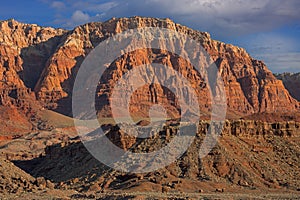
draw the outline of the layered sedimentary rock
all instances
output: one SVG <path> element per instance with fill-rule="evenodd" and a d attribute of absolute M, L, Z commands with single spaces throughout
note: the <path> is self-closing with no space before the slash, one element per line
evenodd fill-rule
<path fill-rule="evenodd" d="M 282 80 L 283 83 L 286 88 L 290 93 L 292 97 L 293 97 L 299 101 L 300 101 L 300 73 L 284 73 L 282 74 L 278 74 L 274 75 L 280 80 Z"/>
<path fill-rule="evenodd" d="M 240 120 L 236 121 L 226 121 L 223 129 L 222 136 L 218 138 L 218 143 L 205 158 L 199 159 L 199 153 L 204 138 L 208 131 L 209 123 L 205 121 L 199 123 L 198 132 L 193 142 L 184 155 L 169 165 L 156 171 L 142 174 L 132 174 L 124 173 L 110 169 L 92 157 L 81 142 L 75 140 L 46 148 L 46 155 L 35 160 L 16 163 L 21 167 L 35 176 L 44 176 L 54 182 L 60 183 L 65 188 L 71 188 L 89 190 L 97 186 L 97 191 L 121 190 L 146 191 L 158 191 L 164 188 L 170 191 L 196 192 L 201 189 L 209 190 L 219 184 L 226 188 L 239 187 L 245 189 L 260 189 L 264 190 L 270 188 L 295 190 L 299 189 L 299 151 L 298 147 L 300 124 L 295 122 L 273 123 L 258 122 L 249 120 Z M 146 139 L 131 140 L 115 126 L 106 127 L 107 135 L 112 142 L 125 150 L 137 153 L 144 153 L 155 152 L 168 144 L 177 133 L 176 126 L 168 125 L 154 136 Z M 137 160 L 135 167 L 144 164 Z M 125 163 L 131 164 L 133 161 L 128 158 Z"/>
<path fill-rule="evenodd" d="M 243 49 L 232 45 L 213 40 L 208 33 L 193 30 L 175 23 L 168 19 L 164 20 L 151 18 L 132 17 L 132 18 L 113 19 L 103 23 L 91 23 L 76 28 L 68 34 L 66 38 L 60 45 L 56 52 L 51 57 L 35 89 L 42 101 L 48 98 L 54 98 L 53 101 L 57 101 L 63 99 L 67 99 L 71 96 L 72 86 L 76 72 L 81 62 L 92 49 L 105 39 L 110 36 L 130 29 L 148 27 L 159 27 L 166 28 L 186 34 L 199 42 L 209 54 L 218 67 L 224 80 L 226 91 L 229 109 L 245 114 L 250 114 L 259 112 L 292 111 L 298 109 L 298 102 L 292 98 L 286 90 L 281 82 L 277 80 L 262 62 L 254 59 Z M 101 104 L 107 100 L 111 94 L 113 86 L 120 77 L 123 74 L 133 67 L 138 67 L 141 63 L 145 64 L 155 62 L 166 64 L 184 75 L 191 77 L 189 81 L 197 86 L 202 85 L 201 77 L 192 75 L 196 72 L 183 60 L 175 56 L 170 53 L 159 50 L 142 50 L 124 55 L 113 63 L 109 68 L 103 79 L 113 80 L 104 86 L 106 92 L 99 91 L 98 95 Z M 155 88 L 156 93 L 155 96 L 159 96 L 167 98 L 165 89 L 161 87 Z M 151 98 L 151 90 L 149 87 L 143 89 L 140 93 L 146 94 L 145 98 Z M 205 88 L 198 88 L 199 92 L 204 97 L 208 96 Z M 210 101 L 204 98 L 201 104 L 205 105 Z M 133 98 L 133 104 L 140 102 Z M 100 110 L 106 105 L 101 105 Z M 163 103 L 162 99 L 159 103 Z"/>
<path fill-rule="evenodd" d="M 0 101 L 1 111 L 8 114 L 1 115 L 3 122 L 3 134 L 21 134 L 25 132 L 29 132 L 32 128 L 30 121 L 35 114 L 35 108 L 39 107 L 39 103 L 36 99 L 35 94 L 33 90 L 48 59 L 57 46 L 61 37 L 66 32 L 62 29 L 46 28 L 31 24 L 23 24 L 12 19 L 5 21 L 0 21 Z M 8 115 L 12 119 L 8 121 L 4 117 Z"/>
<path fill-rule="evenodd" d="M 45 28 L 32 24 L 28 24 L 20 23 L 12 19 L 10 20 L 0 22 L 0 79 L 1 105 L 14 104 L 16 103 L 7 97 L 11 97 L 17 101 L 25 98 L 25 96 L 33 96 L 34 94 L 32 91 L 38 80 L 48 58 L 53 52 L 58 44 L 59 38 L 64 32 L 62 29 Z"/>
<path fill-rule="evenodd" d="M 12 19 L 10 20 L 0 22 L 0 53 L 1 57 L 0 62 L 1 89 L 10 86 L 21 88 L 25 86 L 33 89 L 43 69 L 48 58 L 56 48 L 59 42 L 60 37 L 66 32 L 61 29 L 47 28 L 41 27 L 37 25 L 20 23 Z"/>
<path fill-rule="evenodd" d="M 78 27 L 71 31 L 66 31 L 61 29 L 45 28 L 34 25 L 19 23 L 14 20 L 2 21 L 0 35 L 0 69 L 1 89 L 10 91 L 20 88 L 29 88 L 34 90 L 38 100 L 44 103 L 47 108 L 53 109 L 65 114 L 71 115 L 71 99 L 74 81 L 78 70 L 85 57 L 102 41 L 113 35 L 131 29 L 149 27 L 160 27 L 185 34 L 201 44 L 209 54 L 212 61 L 216 64 L 224 82 L 227 99 L 228 110 L 239 115 L 247 115 L 262 112 L 275 112 L 296 111 L 300 104 L 289 95 L 282 82 L 277 80 L 262 62 L 254 59 L 243 49 L 232 45 L 213 40 L 208 33 L 193 30 L 167 19 L 133 17 L 129 18 L 113 19 L 103 23 L 98 22 L 86 24 Z M 100 116 L 111 116 L 110 111 L 107 107 L 114 86 L 121 76 L 131 69 L 143 64 L 157 63 L 166 65 L 182 74 L 191 84 L 199 97 L 201 111 L 209 113 L 211 100 L 204 78 L 185 60 L 179 56 L 165 51 L 162 45 L 161 50 L 155 49 L 142 49 L 122 55 L 108 66 L 100 82 L 96 96 L 96 107 Z M 136 91 L 131 99 L 130 112 L 139 113 L 143 117 L 147 116 L 150 107 L 155 104 L 160 104 L 164 105 L 168 115 L 172 117 L 179 115 L 180 111 L 176 102 L 176 95 L 160 85 L 150 84 Z M 184 93 L 184 86 L 177 81 L 173 84 L 170 78 L 171 84 L 180 93 Z M 145 105 L 140 104 L 145 101 Z"/>

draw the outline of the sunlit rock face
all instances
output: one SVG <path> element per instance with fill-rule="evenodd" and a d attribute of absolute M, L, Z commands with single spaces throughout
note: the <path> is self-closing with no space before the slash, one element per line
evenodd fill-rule
<path fill-rule="evenodd" d="M 36 25 L 25 24 L 10 20 L 0 22 L 0 51 L 1 55 L 0 62 L 0 90 L 10 90 L 20 88 L 28 88 L 35 92 L 36 98 L 48 108 L 58 111 L 64 114 L 71 115 L 71 100 L 74 81 L 79 68 L 84 59 L 100 42 L 115 34 L 131 29 L 149 27 L 158 27 L 165 28 L 185 34 L 192 38 L 201 44 L 216 65 L 224 81 L 228 111 L 240 116 L 264 112 L 277 112 L 296 111 L 300 104 L 293 98 L 285 88 L 281 81 L 276 79 L 263 62 L 253 59 L 244 49 L 217 41 L 212 39 L 208 33 L 193 30 L 167 19 L 134 17 L 130 18 L 112 19 L 104 23 L 96 22 L 83 25 L 69 31 L 58 29 L 40 27 Z M 159 63 L 167 66 L 179 72 L 189 81 L 199 98 L 200 110 L 209 116 L 211 101 L 209 90 L 202 76 L 185 60 L 179 56 L 167 51 L 154 49 L 141 49 L 120 56 L 108 67 L 102 77 L 95 95 L 96 101 L 96 108 L 100 116 L 111 116 L 108 103 L 111 96 L 113 87 L 122 76 L 131 69 L 144 64 Z M 130 103 L 130 112 L 143 116 L 147 116 L 152 104 L 163 104 L 168 116 L 175 117 L 179 115 L 180 111 L 176 96 L 165 87 L 158 84 L 150 84 L 138 89 L 132 96 Z M 184 87 L 178 82 L 170 80 L 170 85 L 177 89 L 177 93 L 183 93 Z"/>

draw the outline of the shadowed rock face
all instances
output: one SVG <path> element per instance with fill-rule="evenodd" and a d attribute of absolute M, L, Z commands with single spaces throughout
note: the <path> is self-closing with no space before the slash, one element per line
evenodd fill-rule
<path fill-rule="evenodd" d="M 0 22 L 0 51 L 1 55 L 0 62 L 0 89 L 10 91 L 14 88 L 28 88 L 33 89 L 38 100 L 50 108 L 65 114 L 71 115 L 71 98 L 74 80 L 80 65 L 89 52 L 101 42 L 110 36 L 130 29 L 148 27 L 163 27 L 183 33 L 199 42 L 209 54 L 217 66 L 223 78 L 227 97 L 228 110 L 240 115 L 248 115 L 254 113 L 296 111 L 300 104 L 290 96 L 281 81 L 277 80 L 262 62 L 254 59 L 243 49 L 232 45 L 213 40 L 208 33 L 196 31 L 175 23 L 168 19 L 134 17 L 130 18 L 112 19 L 103 23 L 98 22 L 86 24 L 69 31 L 58 29 L 40 27 L 36 25 L 24 24 L 11 20 Z M 99 115 L 104 116 L 108 114 L 107 103 L 115 83 L 119 80 L 120 76 L 130 69 L 140 65 L 154 62 L 164 64 L 178 71 L 186 77 L 196 90 L 201 99 L 199 99 L 201 109 L 209 112 L 210 98 L 202 78 L 192 66 L 181 58 L 168 52 L 146 49 L 125 54 L 113 62 L 108 68 L 102 79 L 111 81 L 98 85 L 97 99 L 96 103 Z M 131 111 L 138 113 L 143 117 L 152 104 L 162 103 L 167 108 L 169 116 L 177 116 L 178 109 L 176 104 L 168 105 L 169 99 L 176 100 L 167 90 L 159 85 L 140 88 L 131 99 Z M 147 100 L 146 106 L 140 106 L 141 100 Z M 173 84 L 181 91 L 180 86 Z"/>
<path fill-rule="evenodd" d="M 0 170 L 1 174 L 0 181 L 0 188 L 1 194 L 7 194 L 18 193 L 18 194 L 26 192 L 37 192 L 37 191 L 42 189 L 49 188 L 53 189 L 54 188 L 54 184 L 48 180 L 46 180 L 42 177 L 35 178 L 26 173 L 16 166 L 11 162 L 5 159 L 0 158 Z"/>
<path fill-rule="evenodd" d="M 299 101 L 300 101 L 300 73 L 294 73 L 296 74 L 290 73 L 284 73 L 282 74 L 278 74 L 274 75 L 280 80 L 282 80 L 282 81 L 287 90 L 290 92 L 291 96 Z"/>

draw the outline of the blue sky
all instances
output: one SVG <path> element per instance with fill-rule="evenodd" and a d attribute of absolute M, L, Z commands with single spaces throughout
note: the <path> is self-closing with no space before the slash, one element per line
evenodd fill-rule
<path fill-rule="evenodd" d="M 104 21 L 113 17 L 128 17 L 137 15 L 141 16 L 170 18 L 176 22 L 201 31 L 206 31 L 210 33 L 214 39 L 222 41 L 243 47 L 254 57 L 263 60 L 273 72 L 300 72 L 300 0 L 84 0 L 59 0 L 55 1 L 47 0 L 33 0 L 29 1 L 19 0 L 1 1 L 0 14 L 0 19 L 4 20 L 6 19 L 13 18 L 19 21 L 29 23 L 35 23 L 44 26 L 50 26 L 71 29 L 78 25 L 93 21 Z"/>

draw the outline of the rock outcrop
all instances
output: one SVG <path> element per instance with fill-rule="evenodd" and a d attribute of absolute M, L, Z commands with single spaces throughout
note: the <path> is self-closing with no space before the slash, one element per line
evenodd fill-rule
<path fill-rule="evenodd" d="M 0 62 L 0 70 L 1 88 L 6 88 L 7 86 L 19 88 L 23 88 L 25 87 L 33 89 L 38 80 L 47 60 L 56 48 L 62 35 L 67 31 L 61 29 L 45 28 L 37 25 L 20 23 L 12 19 L 10 20 L 0 22 L 0 53 L 1 57 Z"/>
<path fill-rule="evenodd" d="M 17 162 L 16 165 L 36 176 L 42 175 L 65 188 L 71 188 L 82 191 L 92 190 L 97 185 L 97 191 L 111 190 L 134 191 L 156 191 L 164 188 L 170 191 L 196 192 L 200 190 L 212 190 L 211 188 L 218 184 L 225 188 L 256 189 L 266 190 L 271 189 L 280 189 L 296 190 L 300 187 L 299 182 L 299 151 L 298 147 L 300 124 L 295 122 L 273 123 L 259 122 L 248 120 L 240 120 L 236 121 L 226 121 L 222 135 L 218 140 L 217 146 L 203 159 L 197 158 L 204 137 L 207 133 L 209 123 L 205 121 L 199 123 L 198 132 L 192 144 L 183 156 L 164 168 L 152 172 L 141 174 L 131 174 L 119 172 L 109 168 L 98 161 L 89 153 L 81 142 L 75 140 L 48 147 L 45 156 L 30 161 Z M 166 126 L 166 127 L 155 136 L 147 139 L 129 140 L 116 126 L 110 126 L 107 133 L 110 140 L 120 147 L 132 152 L 151 152 L 160 149 L 168 143 L 176 133 L 176 126 Z M 112 132 L 119 137 L 111 138 Z M 124 145 L 124 140 L 131 142 Z"/>
<path fill-rule="evenodd" d="M 42 27 L 10 20 L 0 22 L 0 95 L 1 153 L 4 158 L 0 158 L 0 196 L 5 193 L 35 192 L 38 190 L 44 193 L 56 187 L 63 190 L 75 189 L 74 198 L 89 198 L 81 195 L 77 192 L 134 191 L 188 192 L 192 194 L 200 192 L 235 192 L 244 189 L 248 192 L 275 190 L 296 192 L 300 189 L 299 174 L 299 136 L 300 128 L 299 115 L 289 116 L 292 112 L 299 112 L 299 96 L 298 87 L 294 85 L 294 75 L 276 76 L 283 81 L 276 79 L 263 62 L 253 59 L 244 49 L 213 40 L 208 33 L 196 31 L 166 19 L 131 17 L 133 18 L 112 19 L 103 23 L 98 22 L 82 25 L 71 31 Z M 201 121 L 194 141 L 184 155 L 166 167 L 146 174 L 129 174 L 116 171 L 102 164 L 91 155 L 80 141 L 72 127 L 66 128 L 32 132 L 33 127 L 32 122 L 37 120 L 42 130 L 45 124 L 38 119 L 38 111 L 43 111 L 45 107 L 71 116 L 71 101 L 73 86 L 79 67 L 88 54 L 102 41 L 115 34 L 131 29 L 144 27 L 163 27 L 186 34 L 199 42 L 210 55 L 212 60 L 216 64 L 224 82 L 227 99 L 228 112 L 239 117 L 246 116 L 265 120 L 267 115 L 269 122 L 248 120 L 226 120 L 218 145 L 202 160 L 198 158 L 199 149 L 209 127 L 209 122 Z M 111 117 L 111 111 L 108 104 L 114 87 L 122 75 L 142 64 L 159 63 L 174 69 L 183 75 L 190 83 L 199 97 L 200 109 L 209 116 L 211 100 L 208 94 L 208 88 L 202 76 L 184 59 L 167 51 L 154 49 L 141 49 L 122 55 L 108 66 L 97 87 L 96 107 L 100 117 Z M 180 113 L 177 97 L 168 89 L 158 84 L 148 84 L 135 91 L 131 98 L 130 112 L 146 118 L 151 105 L 160 104 L 164 105 L 167 117 L 177 118 Z M 117 146 L 125 150 L 135 152 L 149 152 L 163 148 L 177 133 L 176 126 L 166 125 L 163 130 L 146 139 L 139 139 L 127 134 L 130 128 L 125 131 L 109 123 L 106 127 L 106 137 Z M 184 93 L 184 87 L 179 81 L 168 79 L 178 93 Z M 141 120 L 136 123 L 143 126 L 148 124 L 148 120 Z M 53 115 L 56 121 L 64 121 L 67 119 Z M 166 78 L 170 78 L 172 74 L 162 71 Z M 16 159 L 13 164 L 6 159 Z M 274 116 L 279 117 L 274 123 Z M 120 99 L 120 105 L 125 103 Z M 28 133 L 24 138 L 22 133 Z M 297 81 L 299 76 L 295 75 Z"/>
<path fill-rule="evenodd" d="M 276 78 L 277 78 L 282 81 L 287 90 L 290 92 L 291 96 L 300 101 L 300 73 L 285 73 L 281 74 L 275 74 Z"/>
<path fill-rule="evenodd" d="M 280 112 L 288 110 L 290 111 L 298 109 L 298 102 L 291 97 L 280 81 L 278 81 L 262 62 L 254 59 L 243 49 L 232 45 L 223 43 L 212 39 L 208 33 L 196 31 L 175 23 L 168 19 L 163 20 L 162 19 L 134 17 L 132 18 L 113 19 L 103 23 L 91 23 L 78 27 L 71 31 L 49 60 L 35 89 L 36 92 L 41 100 L 51 99 L 55 102 L 68 99 L 71 95 L 73 81 L 79 66 L 88 53 L 100 42 L 110 36 L 121 32 L 130 29 L 146 27 L 160 27 L 167 28 L 178 31 L 198 40 L 217 65 L 223 77 L 226 89 L 229 110 L 235 111 L 244 115 L 262 112 Z M 130 68 L 140 65 L 154 62 L 158 63 L 162 63 L 176 69 L 184 75 L 191 77 L 189 81 L 196 85 L 204 85 L 201 81 L 201 77 L 191 75 L 196 73 L 185 61 L 167 52 L 151 50 L 142 50 L 130 54 L 124 55 L 109 67 L 107 75 L 104 79 L 113 81 L 101 87 L 106 88 L 106 93 L 99 91 L 98 96 L 100 100 L 100 110 L 104 107 L 103 102 L 108 102 L 105 98 L 111 94 L 111 90 L 113 86 L 119 78 L 120 74 L 124 74 Z M 161 87 L 154 87 L 155 96 L 166 97 L 166 90 Z M 203 99 L 201 104 L 207 107 L 208 99 L 204 98 L 208 96 L 205 88 L 198 89 Z M 151 92 L 149 87 L 143 89 L 140 93 L 147 94 L 144 99 L 150 99 Z M 133 99 L 133 104 L 140 101 Z M 135 96 L 141 96 L 138 92 Z M 160 103 L 164 102 L 163 97 Z"/>
<path fill-rule="evenodd" d="M 0 101 L 1 111 L 10 113 L 2 116 L 9 115 L 14 121 L 4 121 L 3 126 L 3 134 L 19 134 L 31 131 L 32 127 L 31 122 L 31 118 L 34 118 L 36 110 L 41 105 L 37 100 L 33 90 L 49 57 L 56 48 L 62 35 L 67 31 L 59 29 L 41 27 L 37 25 L 20 23 L 12 19 L 5 21 L 0 21 Z"/>
<path fill-rule="evenodd" d="M 46 180 L 42 177 L 35 178 L 20 169 L 11 162 L 7 160 L 0 158 L 0 170 L 1 174 L 0 179 L 0 193 L 3 194 L 20 194 L 26 192 L 38 192 L 36 191 L 48 188 L 46 189 L 51 189 L 53 190 L 55 185 L 50 181 Z"/>
<path fill-rule="evenodd" d="M 217 66 L 224 81 L 227 99 L 228 113 L 233 113 L 239 116 L 248 115 L 256 113 L 291 112 L 299 110 L 299 103 L 290 96 L 281 81 L 277 80 L 267 68 L 263 62 L 253 59 L 244 49 L 217 41 L 212 39 L 208 33 L 197 31 L 175 23 L 169 19 L 145 18 L 138 17 L 114 19 L 102 23 L 98 22 L 90 23 L 77 27 L 71 31 L 66 31 L 61 29 L 47 28 L 34 25 L 20 23 L 14 20 L 0 21 L 0 81 L 0 89 L 4 95 L 1 99 L 2 104 L 10 104 L 5 96 L 13 91 L 17 91 L 30 89 L 34 91 L 37 99 L 44 104 L 46 108 L 52 109 L 64 114 L 71 115 L 71 100 L 74 81 L 78 70 L 85 57 L 102 41 L 113 35 L 131 29 L 147 27 L 160 27 L 183 33 L 199 42 L 209 54 L 212 60 Z M 107 105 L 114 86 L 121 76 L 129 70 L 143 64 L 158 63 L 166 65 L 181 73 L 191 84 L 199 97 L 201 111 L 209 116 L 211 100 L 203 77 L 185 60 L 177 55 L 157 49 L 142 49 L 121 56 L 108 66 L 98 86 L 96 105 L 99 115 L 106 117 L 112 115 Z M 156 84 L 157 85 L 148 85 L 136 91 L 131 100 L 130 111 L 143 117 L 147 116 L 150 107 L 154 104 L 163 104 L 169 116 L 174 117 L 178 116 L 180 112 L 177 104 L 176 96 L 166 88 Z M 178 82 L 174 81 L 173 85 L 179 93 L 184 93 L 184 87 Z"/>

